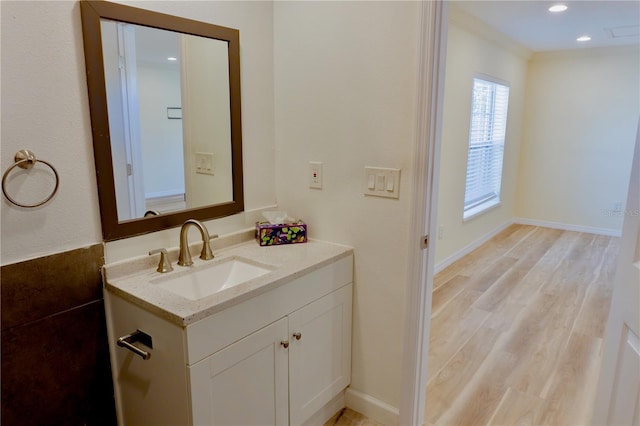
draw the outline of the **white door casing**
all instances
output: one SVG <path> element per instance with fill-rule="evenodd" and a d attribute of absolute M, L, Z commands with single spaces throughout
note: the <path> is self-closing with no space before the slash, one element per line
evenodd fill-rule
<path fill-rule="evenodd" d="M 144 190 L 140 138 L 139 105 L 137 91 L 137 73 L 135 31 L 134 25 L 106 20 L 101 22 L 103 57 L 107 96 L 107 104 L 109 120 L 109 131 L 111 139 L 111 148 L 118 219 L 122 221 L 140 217 L 144 214 Z"/>
<path fill-rule="evenodd" d="M 415 144 L 413 149 L 414 173 L 410 228 L 416 233 L 410 237 L 407 277 L 407 289 L 401 399 L 399 410 L 399 425 L 423 425 L 426 399 L 427 366 L 433 275 L 434 252 L 432 243 L 424 248 L 424 236 L 436 234 L 439 165 L 446 57 L 446 42 L 448 27 L 448 1 L 420 1 L 419 48 Z"/>
<path fill-rule="evenodd" d="M 131 217 L 122 219 L 130 219 L 142 217 L 145 211 L 141 144 L 138 91 L 137 86 L 137 67 L 135 33 L 135 26 L 130 24 L 118 23 L 118 42 L 120 61 L 123 118 L 125 130 L 125 150 L 127 158 L 128 191 L 130 201 Z"/>
<path fill-rule="evenodd" d="M 612 302 L 603 343 L 603 359 L 599 380 L 592 424 L 597 425 L 640 425 L 640 245 L 640 122 L 639 122 L 626 208 L 621 240 L 621 244 L 614 282 Z"/>

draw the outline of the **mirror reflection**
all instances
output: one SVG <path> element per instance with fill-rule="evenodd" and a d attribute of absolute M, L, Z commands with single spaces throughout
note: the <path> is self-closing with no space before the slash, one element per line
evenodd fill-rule
<path fill-rule="evenodd" d="M 233 201 L 233 192 L 228 41 L 220 40 L 105 19 L 101 19 L 102 46 L 117 213 L 118 222 L 140 218 L 158 213 L 163 214 Z"/>

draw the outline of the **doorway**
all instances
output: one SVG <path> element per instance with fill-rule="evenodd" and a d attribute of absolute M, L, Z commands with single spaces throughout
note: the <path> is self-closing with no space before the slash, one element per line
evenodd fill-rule
<path fill-rule="evenodd" d="M 502 230 L 514 221 L 531 225 L 561 228 L 584 232 L 616 234 L 622 225 L 612 218 L 624 203 L 625 195 L 607 191 L 612 200 L 603 198 L 592 204 L 573 209 L 582 213 L 589 212 L 600 221 L 590 222 L 571 216 L 572 209 L 563 207 L 545 211 L 528 208 L 532 204 L 543 204 L 520 199 L 515 187 L 507 188 L 513 195 L 509 208 L 502 207 L 502 213 L 477 219 L 472 223 L 460 227 L 469 238 L 445 255 L 437 256 L 434 249 L 439 244 L 438 207 L 452 193 L 438 188 L 443 148 L 441 141 L 443 129 L 441 120 L 446 119 L 446 110 L 443 115 L 445 77 L 444 62 L 449 54 L 446 48 L 447 38 L 452 35 L 449 31 L 449 4 L 425 5 L 422 9 L 422 55 L 431 57 L 421 57 L 421 99 L 415 155 L 416 187 L 427 187 L 424 197 L 418 196 L 412 207 L 413 229 L 422 229 L 430 240 L 426 251 L 422 241 L 413 241 L 411 248 L 412 257 L 409 261 L 409 296 L 407 304 L 407 321 L 405 347 L 404 384 L 401 412 L 401 424 L 419 424 L 422 420 L 426 378 L 426 349 L 429 333 L 432 282 L 435 265 L 442 267 L 447 262 L 452 262 Z M 525 163 L 526 184 L 531 188 L 536 187 L 534 177 L 557 159 L 536 149 L 538 145 L 530 143 L 510 152 L 515 161 L 505 173 L 522 174 L 519 170 L 522 155 L 539 159 L 542 163 Z M 589 164 L 586 149 L 575 151 L 575 147 L 563 146 L 568 150 L 555 156 L 577 161 L 573 163 L 568 162 L 561 166 L 565 175 L 557 175 L 557 185 L 545 185 L 553 189 L 572 181 L 585 182 L 586 178 L 580 176 L 582 165 Z M 624 136 L 613 139 L 625 140 L 624 145 L 615 148 L 620 156 L 630 161 L 615 160 L 612 170 L 620 173 L 615 182 L 623 182 L 618 193 L 624 193 L 628 179 L 633 138 L 632 133 L 627 142 Z M 595 144 L 589 155 L 594 159 L 603 159 L 605 150 L 599 152 Z M 637 118 L 637 104 L 630 110 L 633 117 L 632 130 Z M 539 62 L 538 76 L 544 75 L 544 67 Z M 595 182 L 586 193 L 593 197 Z M 592 171 L 598 168 L 597 164 L 585 166 Z M 600 175 L 600 184 L 611 176 Z M 617 53 L 622 53 L 626 48 L 620 47 Z M 449 209 L 449 215 L 453 217 L 456 213 Z M 444 235 L 451 235 L 445 226 Z M 454 173 L 457 168 L 448 168 Z M 601 166 L 606 170 L 612 166 Z M 575 104 L 585 104 L 578 100 Z M 594 97 L 593 92 L 586 95 Z M 545 204 L 553 206 L 553 202 Z"/>

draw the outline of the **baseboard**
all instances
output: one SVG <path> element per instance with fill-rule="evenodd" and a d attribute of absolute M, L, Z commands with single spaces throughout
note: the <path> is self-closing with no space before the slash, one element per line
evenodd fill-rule
<path fill-rule="evenodd" d="M 315 426 L 322 425 L 325 423 L 339 411 L 346 406 L 345 401 L 345 391 L 342 391 L 335 397 L 314 414 L 310 418 L 303 422 L 303 426 Z"/>
<path fill-rule="evenodd" d="M 510 220 L 471 243 L 452 254 L 435 265 L 434 274 L 437 274 L 448 266 L 465 256 L 491 239 L 514 223 L 514 221 Z"/>
<path fill-rule="evenodd" d="M 185 196 L 183 192 L 182 194 L 172 194 L 163 196 L 159 196 L 155 197 L 146 196 L 145 201 L 145 210 L 155 210 L 162 214 L 163 213 L 171 212 L 177 210 L 184 210 L 186 206 Z"/>
<path fill-rule="evenodd" d="M 348 387 L 345 394 L 346 406 L 347 407 L 367 417 L 385 425 L 395 425 L 399 424 L 399 409 L 388 404 L 360 391 Z"/>
<path fill-rule="evenodd" d="M 518 217 L 513 219 L 513 223 L 535 226 L 579 232 L 595 234 L 608 236 L 619 237 L 621 236 L 621 230 L 591 227 L 570 224 L 538 220 Z"/>

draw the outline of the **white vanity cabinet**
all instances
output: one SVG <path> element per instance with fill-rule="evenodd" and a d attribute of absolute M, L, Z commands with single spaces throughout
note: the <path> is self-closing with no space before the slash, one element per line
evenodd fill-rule
<path fill-rule="evenodd" d="M 348 285 L 294 312 L 288 317 L 289 333 L 289 398 L 290 424 L 295 425 L 302 423 L 347 386 L 350 382 L 352 295 L 352 286 Z"/>
<path fill-rule="evenodd" d="M 190 381 L 193 424 L 198 425 L 287 425 L 289 420 L 288 405 L 288 359 L 287 350 L 280 345 L 281 339 L 286 338 L 288 331 L 286 317 L 250 335 L 188 368 Z"/>
<path fill-rule="evenodd" d="M 306 421 L 342 392 L 350 382 L 353 256 L 349 255 L 219 311 L 185 327 L 181 327 L 105 290 L 112 364 L 120 425 L 299 425 Z M 152 354 L 149 361 L 113 344 L 120 337 L 138 329 L 153 337 L 152 348 L 136 345 Z"/>
<path fill-rule="evenodd" d="M 350 380 L 351 300 L 351 284 L 335 291 L 202 360 L 189 368 L 192 397 L 193 424 L 214 425 L 294 425 L 301 424 L 321 408 L 348 385 Z"/>

